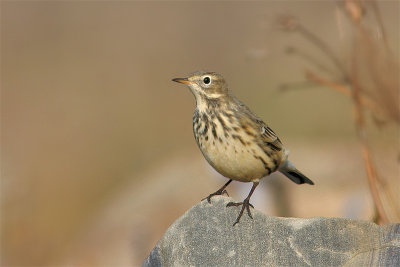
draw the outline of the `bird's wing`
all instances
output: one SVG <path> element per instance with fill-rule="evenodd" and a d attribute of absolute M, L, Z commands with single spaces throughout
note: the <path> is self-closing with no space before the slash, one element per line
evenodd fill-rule
<path fill-rule="evenodd" d="M 242 126 L 245 125 L 252 124 L 252 129 L 259 129 L 259 132 L 252 133 L 258 135 L 259 135 L 261 140 L 262 140 L 263 144 L 269 147 L 275 151 L 280 151 L 283 149 L 283 145 L 279 138 L 271 128 L 266 124 L 246 106 L 244 104 L 237 100 L 238 105 L 243 113 L 247 114 L 241 118 L 242 129 L 247 127 Z"/>
<path fill-rule="evenodd" d="M 261 137 L 264 143 L 272 149 L 276 151 L 278 151 L 282 150 L 283 146 L 282 142 L 280 140 L 277 135 L 273 132 L 273 130 L 264 123 L 261 120 Z"/>

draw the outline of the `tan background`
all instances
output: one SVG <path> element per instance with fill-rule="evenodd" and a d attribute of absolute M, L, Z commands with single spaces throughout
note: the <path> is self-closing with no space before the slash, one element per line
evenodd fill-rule
<path fill-rule="evenodd" d="M 314 181 L 316 186 L 297 186 L 279 174 L 265 180 L 255 194 L 253 201 L 257 208 L 270 215 L 307 217 L 324 216 L 370 219 L 373 213 L 371 200 L 352 120 L 351 102 L 343 95 L 322 87 L 309 86 L 284 92 L 278 88 L 283 84 L 305 81 L 303 70 L 313 68 L 309 63 L 285 52 L 290 45 L 301 49 L 325 62 L 322 54 L 298 35 L 281 31 L 274 21 L 280 14 L 294 14 L 310 30 L 329 43 L 344 62 L 350 53 L 351 31 L 347 31 L 346 18 L 334 2 L 298 1 L 250 2 L 96 2 L 1 1 L 1 170 L 1 266 L 82 266 L 139 265 L 169 225 L 186 210 L 224 183 L 223 179 L 206 164 L 195 144 L 191 127 L 194 100 L 188 89 L 170 81 L 175 77 L 179 77 L 202 68 L 223 73 L 233 91 L 277 132 L 286 146 L 292 151 L 291 160 Z M 375 155 L 382 173 L 392 184 L 398 198 L 399 165 L 396 160 L 399 146 L 398 127 L 390 125 L 373 132 Z M 399 37 L 399 1 L 383 1 L 380 6 L 390 43 L 398 59 Z M 245 198 L 251 185 L 234 183 L 228 191 L 237 199 Z M 285 215 L 280 211 L 278 197 L 287 204 Z M 343 28 L 338 27 L 338 20 L 343 21 Z"/>

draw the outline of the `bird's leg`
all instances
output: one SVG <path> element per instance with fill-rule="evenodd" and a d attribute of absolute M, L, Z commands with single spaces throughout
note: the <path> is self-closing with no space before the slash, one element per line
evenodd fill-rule
<path fill-rule="evenodd" d="M 229 197 L 229 195 L 225 189 L 232 181 L 232 180 L 231 178 L 228 182 L 223 185 L 220 189 L 215 192 L 211 194 L 207 197 L 203 199 L 202 200 L 202 201 L 206 199 L 207 199 L 208 203 L 211 203 L 211 197 L 215 196 L 216 195 L 223 195 L 225 192 Z"/>
<path fill-rule="evenodd" d="M 259 182 L 253 182 L 253 185 L 249 194 L 243 202 L 239 202 L 237 203 L 233 202 L 229 202 L 225 207 L 238 206 L 242 205 L 242 208 L 234 224 L 232 225 L 235 226 L 238 222 L 239 224 L 240 219 L 242 216 L 245 209 L 247 210 L 248 215 L 252 220 L 253 218 L 250 211 L 250 207 L 254 208 L 254 206 L 249 202 L 252 194 L 257 186 L 258 186 Z"/>

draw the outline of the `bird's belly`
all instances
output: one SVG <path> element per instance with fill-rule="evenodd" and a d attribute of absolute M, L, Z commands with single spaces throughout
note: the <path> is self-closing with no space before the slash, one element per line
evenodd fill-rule
<path fill-rule="evenodd" d="M 200 138 L 198 142 L 200 148 L 207 161 L 220 173 L 224 176 L 232 179 L 244 182 L 258 181 L 261 178 L 267 175 L 271 172 L 271 168 L 266 168 L 266 165 L 272 164 L 271 160 L 262 150 L 257 144 L 247 143 L 245 145 L 237 139 L 231 138 L 227 140 L 212 139 L 207 141 L 201 138 Z"/>

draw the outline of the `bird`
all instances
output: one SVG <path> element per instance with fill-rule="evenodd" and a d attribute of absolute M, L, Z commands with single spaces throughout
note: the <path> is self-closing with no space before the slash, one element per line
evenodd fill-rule
<path fill-rule="evenodd" d="M 193 115 L 193 131 L 196 142 L 206 160 L 214 169 L 229 180 L 219 189 L 205 198 L 210 203 L 213 196 L 227 194 L 226 188 L 233 180 L 243 182 L 253 182 L 252 187 L 247 197 L 241 202 L 229 202 L 226 207 L 241 206 L 241 210 L 233 226 L 237 225 L 246 209 L 249 218 L 253 219 L 250 209 L 255 207 L 249 201 L 261 179 L 277 171 L 281 173 L 297 184 L 307 184 L 314 185 L 313 181 L 308 178 L 298 170 L 292 162 L 288 160 L 289 152 L 284 146 L 275 132 L 244 104 L 234 96 L 223 76 L 215 72 L 203 71 L 198 71 L 191 74 L 186 78 L 175 78 L 171 80 L 188 86 L 196 101 L 196 105 Z"/>

